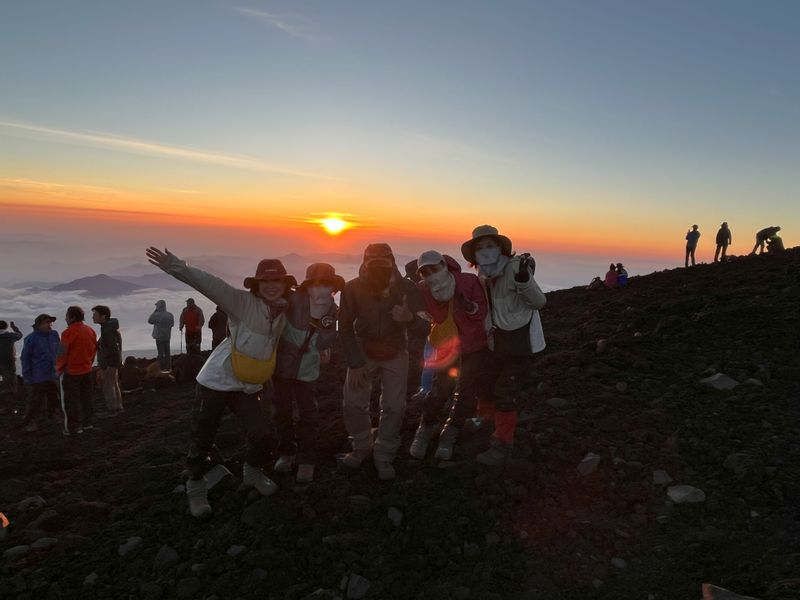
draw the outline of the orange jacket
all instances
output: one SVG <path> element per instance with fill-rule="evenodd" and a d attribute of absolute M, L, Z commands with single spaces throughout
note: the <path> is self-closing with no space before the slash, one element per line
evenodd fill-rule
<path fill-rule="evenodd" d="M 82 375 L 91 372 L 97 349 L 97 337 L 94 329 L 83 322 L 73 322 L 61 335 L 60 345 L 56 365 L 57 374 Z"/>

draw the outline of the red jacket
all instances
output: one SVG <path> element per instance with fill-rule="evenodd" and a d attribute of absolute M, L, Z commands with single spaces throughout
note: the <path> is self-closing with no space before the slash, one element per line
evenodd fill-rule
<path fill-rule="evenodd" d="M 62 332 L 56 365 L 57 374 L 83 375 L 91 372 L 97 349 L 97 337 L 93 328 L 83 322 L 73 322 Z"/>
<path fill-rule="evenodd" d="M 455 286 L 453 310 L 453 317 L 457 327 L 463 353 L 472 353 L 487 347 L 487 335 L 484 324 L 488 311 L 488 302 L 479 279 L 475 274 L 461 272 L 460 266 L 452 257 L 445 255 L 445 261 L 449 270 L 455 278 Z M 425 301 L 427 312 L 432 316 L 435 323 L 441 323 L 447 318 L 449 302 L 438 302 L 433 297 L 424 280 L 417 284 Z M 460 308 L 455 298 L 461 293 L 466 299 L 477 304 L 478 308 L 474 314 L 470 315 Z"/>

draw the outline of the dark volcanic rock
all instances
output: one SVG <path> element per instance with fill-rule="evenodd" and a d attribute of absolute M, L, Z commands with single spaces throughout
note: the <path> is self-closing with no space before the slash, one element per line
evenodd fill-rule
<path fill-rule="evenodd" d="M 321 426 L 315 483 L 296 488 L 292 476 L 273 474 L 281 490 L 267 499 L 238 490 L 245 452 L 240 426 L 231 415 L 222 419 L 214 457 L 235 475 L 209 492 L 215 515 L 203 523 L 188 517 L 185 494 L 171 492 L 186 479 L 182 474 L 194 399 L 192 384 L 180 384 L 127 399 L 125 417 L 101 422 L 95 431 L 72 438 L 61 437 L 54 419 L 33 436 L 14 428 L 13 415 L 0 415 L 0 495 L 9 521 L 0 567 L 0 598 L 207 598 L 226 599 L 377 598 L 535 598 L 539 600 L 697 598 L 706 581 L 764 600 L 800 598 L 800 505 L 800 366 L 799 252 L 793 249 L 779 256 L 744 257 L 728 263 L 670 270 L 632 279 L 626 289 L 592 291 L 581 288 L 551 292 L 542 317 L 549 349 L 534 358 L 519 393 L 522 411 L 513 459 L 505 469 L 481 469 L 473 457 L 488 446 L 490 429 L 463 432 L 448 468 L 438 468 L 433 458 L 411 462 L 406 453 L 421 407 L 410 403 L 394 483 L 378 482 L 371 461 L 356 473 L 338 469 L 334 456 L 348 447 L 340 413 L 344 366 L 339 347 L 318 383 Z M 681 484 L 705 491 L 706 502 L 676 505 L 667 496 L 668 488 Z M 698 382 L 720 372 L 740 383 L 732 390 L 719 390 Z M 576 468 L 590 452 L 603 458 L 584 476 Z"/>

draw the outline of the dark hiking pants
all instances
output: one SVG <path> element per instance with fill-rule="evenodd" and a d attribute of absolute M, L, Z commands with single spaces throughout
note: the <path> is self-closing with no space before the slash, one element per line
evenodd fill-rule
<path fill-rule="evenodd" d="M 56 380 L 42 382 L 31 384 L 25 415 L 22 423 L 26 425 L 37 422 L 40 411 L 44 408 L 47 415 L 51 417 L 60 403 L 58 386 Z"/>
<path fill-rule="evenodd" d="M 486 367 L 491 364 L 493 359 L 488 347 L 474 352 L 462 354 L 458 367 L 457 379 L 452 376 L 451 370 L 453 366 L 435 372 L 433 386 L 431 392 L 427 394 L 423 402 L 422 424 L 426 426 L 434 424 L 440 420 L 441 412 L 454 392 L 457 391 L 449 416 L 449 424 L 458 428 L 462 428 L 466 420 L 474 416 L 479 398 L 488 401 L 492 399 L 491 385 L 487 385 L 487 374 L 491 375 L 491 369 Z"/>
<path fill-rule="evenodd" d="M 62 378 L 63 396 L 63 407 L 65 418 L 64 424 L 66 431 L 73 432 L 79 428 L 92 426 L 94 418 L 94 409 L 92 397 L 93 389 L 93 376 L 91 372 L 81 375 L 64 374 Z"/>
<path fill-rule="evenodd" d="M 287 379 L 277 377 L 273 378 L 274 392 L 275 421 L 278 437 L 278 450 L 280 455 L 297 455 L 297 463 L 302 464 L 316 464 L 316 441 L 319 429 L 319 420 L 318 409 L 315 394 L 315 382 L 306 382 L 294 379 Z M 297 419 L 294 418 L 296 407 Z"/>

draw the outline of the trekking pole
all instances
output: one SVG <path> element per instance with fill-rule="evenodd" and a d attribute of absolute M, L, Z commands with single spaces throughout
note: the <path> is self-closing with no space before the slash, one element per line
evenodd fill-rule
<path fill-rule="evenodd" d="M 180 341 L 180 354 L 183 354 L 183 338 L 182 331 L 180 337 L 179 335 Z"/>

